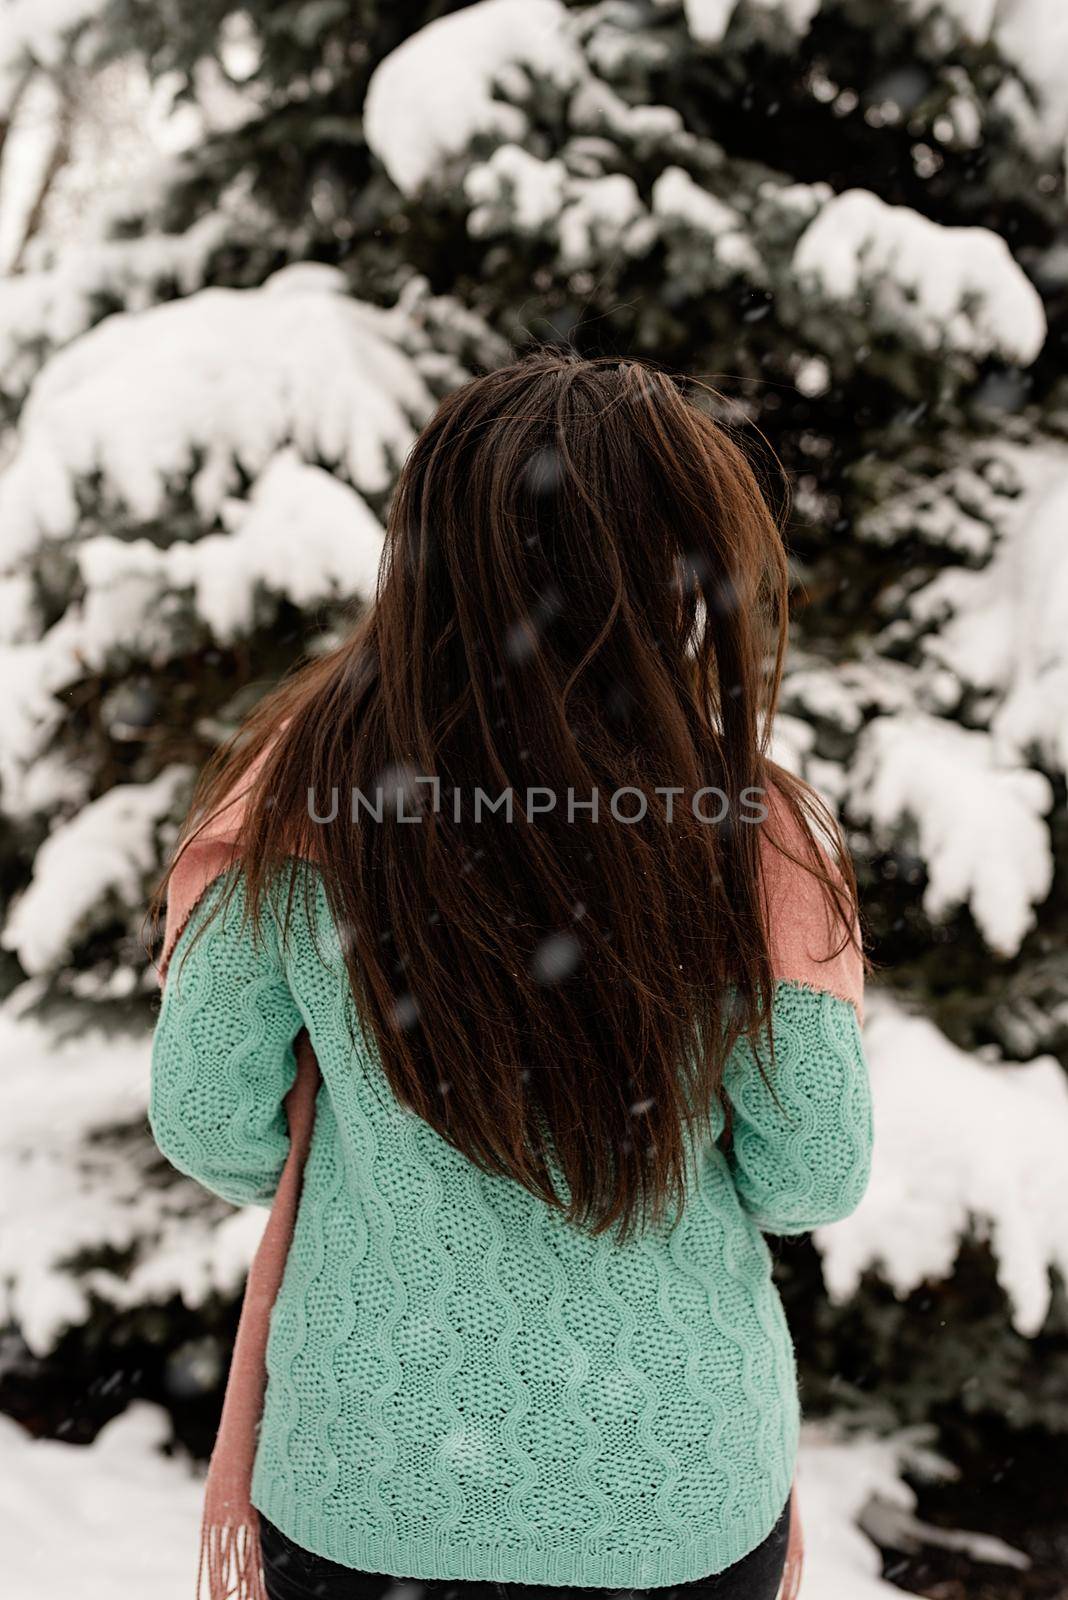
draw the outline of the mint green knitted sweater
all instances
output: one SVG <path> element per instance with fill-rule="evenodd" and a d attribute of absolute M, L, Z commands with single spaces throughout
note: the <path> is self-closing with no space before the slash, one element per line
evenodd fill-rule
<path fill-rule="evenodd" d="M 295 1074 L 294 1035 L 307 1026 L 323 1077 L 293 1244 L 270 1323 L 267 1391 L 253 1479 L 253 1504 L 302 1547 L 354 1568 L 416 1579 L 469 1579 L 549 1585 L 647 1587 L 684 1583 L 722 1570 L 762 1542 L 784 1507 L 794 1472 L 800 1420 L 795 1358 L 763 1233 L 797 1234 L 850 1213 L 868 1182 L 872 1112 L 856 1012 L 848 1000 L 799 982 L 779 982 L 774 1007 L 776 1106 L 748 1052 L 738 1049 L 725 1079 L 734 1114 L 731 1156 L 714 1142 L 694 1157 L 692 1186 L 682 1218 L 624 1244 L 582 1233 L 509 1178 L 483 1174 L 392 1096 L 372 1047 L 352 1048 L 352 1003 L 323 884 L 317 880 L 311 919 L 298 892 L 285 951 L 271 922 L 257 939 L 244 927 L 242 882 L 229 907 L 192 940 L 220 886 L 210 887 L 176 948 L 154 1038 L 149 1122 L 171 1164 L 234 1204 L 270 1204 L 288 1147 L 283 1098 Z"/>

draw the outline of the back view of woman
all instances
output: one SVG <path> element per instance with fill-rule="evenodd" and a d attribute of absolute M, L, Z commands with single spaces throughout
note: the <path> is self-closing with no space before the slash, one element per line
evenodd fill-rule
<path fill-rule="evenodd" d="M 156 1030 L 150 1117 L 157 1143 L 175 1166 L 234 1203 L 271 1203 L 289 1146 L 283 1102 L 296 1074 L 295 1040 L 306 1029 L 322 1075 L 293 1241 L 269 1327 L 268 1380 L 253 1477 L 269 1600 L 385 1595 L 393 1579 L 422 1579 L 431 1595 L 648 1589 L 773 1600 L 782 1572 L 800 1420 L 794 1355 L 763 1234 L 799 1233 L 850 1213 L 868 1182 L 872 1116 L 858 1024 L 862 971 L 851 874 L 818 801 L 765 756 L 785 640 L 786 566 L 779 534 L 741 452 L 676 382 L 639 364 L 542 353 L 474 381 L 445 401 L 414 445 L 393 500 L 378 596 L 348 641 L 291 676 L 210 766 L 193 805 L 191 831 L 242 792 L 240 854 L 197 903 L 179 939 Z"/>

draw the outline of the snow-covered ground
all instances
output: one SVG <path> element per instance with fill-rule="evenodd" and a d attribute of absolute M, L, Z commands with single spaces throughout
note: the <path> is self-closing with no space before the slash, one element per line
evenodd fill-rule
<path fill-rule="evenodd" d="M 112 1600 L 123 1594 L 134 1600 L 187 1600 L 193 1595 L 200 1487 L 190 1463 L 161 1453 L 170 1431 L 169 1419 L 160 1407 L 136 1403 L 103 1430 L 90 1448 L 48 1440 L 34 1441 L 11 1419 L 0 1416 L 0 1528 L 4 1551 L 4 1590 L 10 1600 Z"/>

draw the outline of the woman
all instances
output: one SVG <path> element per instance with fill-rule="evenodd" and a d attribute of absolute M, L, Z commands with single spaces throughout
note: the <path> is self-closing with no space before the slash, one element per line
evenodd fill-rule
<path fill-rule="evenodd" d="M 289 1146 L 283 1103 L 295 1075 L 294 1039 L 307 1030 L 322 1076 L 293 1242 L 270 1323 L 267 1388 L 252 1480 L 269 1600 L 385 1595 L 394 1579 L 422 1579 L 429 1595 L 636 1590 L 772 1600 L 782 1576 L 800 1420 L 794 1355 L 763 1234 L 797 1234 L 852 1212 L 868 1181 L 872 1116 L 858 1023 L 862 969 L 851 870 L 820 803 L 765 755 L 785 644 L 787 573 L 781 538 L 742 453 L 675 381 L 640 364 L 543 352 L 471 382 L 444 402 L 411 449 L 393 501 L 377 598 L 349 639 L 271 693 L 203 777 L 187 837 L 241 792 L 240 855 L 200 899 L 180 937 L 155 1036 L 150 1123 L 170 1162 L 234 1203 L 271 1203 Z"/>

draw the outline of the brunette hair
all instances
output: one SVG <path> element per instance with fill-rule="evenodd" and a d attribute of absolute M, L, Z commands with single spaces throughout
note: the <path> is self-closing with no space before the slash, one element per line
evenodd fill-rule
<path fill-rule="evenodd" d="M 774 791 L 801 830 L 803 866 L 820 878 L 845 942 L 852 934 L 856 890 L 845 851 L 834 868 L 817 839 L 837 830 L 808 788 L 772 764 L 766 754 L 787 630 L 787 563 L 779 530 L 743 451 L 679 380 L 643 363 L 544 350 L 470 381 L 443 402 L 412 446 L 393 497 L 376 597 L 344 643 L 285 678 L 205 767 L 182 838 L 185 846 L 244 782 L 247 788 L 241 859 L 251 917 L 261 917 L 270 887 L 291 856 L 315 862 L 338 930 L 358 1018 L 394 1094 L 483 1170 L 507 1175 L 593 1233 L 617 1224 L 623 1237 L 685 1196 L 689 1136 L 708 1125 L 731 1049 L 768 1031 L 774 984 L 762 887 L 760 826 L 750 823 L 746 790 Z M 450 795 L 537 786 L 584 801 L 599 790 L 602 815 L 580 807 L 454 821 Z M 402 774 L 439 779 L 441 812 L 425 803 L 416 827 L 391 810 L 353 825 L 347 803 L 354 789 L 367 798 Z M 639 788 L 649 801 L 643 818 L 627 826 L 602 814 L 609 794 Z M 690 802 L 710 785 L 723 792 L 724 821 L 701 821 Z M 334 823 L 315 822 L 308 796 L 322 806 L 334 789 L 344 798 Z"/>

